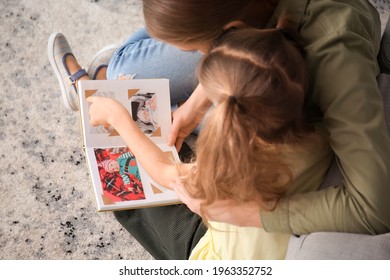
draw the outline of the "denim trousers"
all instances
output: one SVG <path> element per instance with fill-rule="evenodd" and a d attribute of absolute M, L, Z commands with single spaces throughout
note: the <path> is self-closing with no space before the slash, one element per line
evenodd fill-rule
<path fill-rule="evenodd" d="M 114 54 L 109 63 L 107 71 L 107 79 L 116 79 L 118 75 L 135 75 L 134 79 L 161 78 L 169 79 L 171 99 L 172 106 L 184 101 L 191 95 L 197 85 L 196 68 L 201 56 L 198 52 L 182 51 L 172 46 L 154 39 L 149 36 L 144 28 L 132 35 Z M 115 217 L 128 232 L 156 259 L 188 259 L 194 247 L 207 230 L 200 217 L 191 211 L 183 204 L 130 210 L 114 212 Z"/>
<path fill-rule="evenodd" d="M 191 51 L 182 51 L 170 45 L 154 39 L 149 36 L 145 29 L 140 29 L 132 35 L 129 38 L 113 55 L 107 69 L 107 79 L 116 79 L 118 75 L 130 75 L 135 74 L 135 79 L 161 78 L 165 78 L 169 79 L 170 86 L 171 104 L 176 104 L 185 101 L 192 93 L 197 85 L 196 70 L 197 65 L 202 55 L 200 53 Z"/>

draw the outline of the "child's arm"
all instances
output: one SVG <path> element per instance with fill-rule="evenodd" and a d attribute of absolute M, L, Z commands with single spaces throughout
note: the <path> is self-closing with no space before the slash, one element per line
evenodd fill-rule
<path fill-rule="evenodd" d="M 165 187 L 169 188 L 169 183 L 179 177 L 178 166 L 169 159 L 168 155 L 161 151 L 137 126 L 124 106 L 115 100 L 110 98 L 98 97 L 90 97 L 86 100 L 91 103 L 90 112 L 90 121 L 92 125 L 103 125 L 108 124 L 112 125 L 121 136 L 137 159 L 151 177 L 158 183 Z M 190 168 L 188 167 L 181 166 L 185 168 Z"/>

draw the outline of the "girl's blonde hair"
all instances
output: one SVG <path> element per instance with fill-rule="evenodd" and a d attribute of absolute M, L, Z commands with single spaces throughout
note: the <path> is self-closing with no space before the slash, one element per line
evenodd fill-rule
<path fill-rule="evenodd" d="M 171 43 L 191 43 L 208 42 L 213 40 L 221 34 L 225 25 L 233 21 L 241 21 L 250 26 L 260 28 L 265 26 L 271 17 L 277 4 L 278 0 L 179 0 L 143 0 L 143 10 L 146 26 L 150 35 L 158 39 Z"/>
<path fill-rule="evenodd" d="M 286 191 L 293 178 L 292 173 L 288 165 L 284 163 L 282 147 L 286 144 L 294 144 L 302 140 L 305 135 L 313 131 L 307 124 L 305 117 L 305 97 L 308 81 L 307 71 L 302 53 L 296 44 L 294 31 L 288 29 L 287 23 L 280 20 L 278 28 L 262 30 L 250 28 L 233 30 L 219 37 L 210 51 L 202 60 L 198 69 L 199 80 L 205 91 L 216 106 L 208 115 L 197 141 L 197 155 L 195 167 L 183 178 L 183 182 L 192 196 L 203 199 L 202 209 L 216 200 L 233 199 L 239 203 L 255 201 L 264 209 L 271 210 Z"/>

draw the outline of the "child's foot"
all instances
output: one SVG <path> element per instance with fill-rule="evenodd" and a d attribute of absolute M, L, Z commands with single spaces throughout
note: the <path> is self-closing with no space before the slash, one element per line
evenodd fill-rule
<path fill-rule="evenodd" d="M 87 72 L 81 68 L 73 54 L 71 48 L 64 35 L 60 33 L 53 33 L 50 37 L 48 43 L 48 55 L 50 63 L 59 82 L 62 96 L 65 106 L 69 109 L 76 111 L 78 111 L 79 103 L 76 84 L 79 79 L 89 79 Z"/>
<path fill-rule="evenodd" d="M 107 74 L 106 76 L 107 71 L 107 67 L 109 66 L 103 65 L 102 66 L 97 68 L 95 73 L 94 76 L 94 80 L 107 80 Z"/>
<path fill-rule="evenodd" d="M 81 67 L 74 56 L 74 55 L 71 54 L 66 56 L 65 61 L 66 68 L 67 68 L 71 76 L 80 71 L 85 71 L 85 70 L 81 68 Z M 76 84 L 75 85 L 77 89 L 77 81 L 80 80 L 90 80 L 89 75 L 87 74 L 85 75 L 83 75 L 78 78 L 74 84 Z"/>

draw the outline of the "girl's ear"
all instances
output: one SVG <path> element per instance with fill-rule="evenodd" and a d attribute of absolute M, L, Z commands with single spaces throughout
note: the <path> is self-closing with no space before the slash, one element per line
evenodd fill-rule
<path fill-rule="evenodd" d="M 228 23 L 225 26 L 224 24 L 223 30 L 226 30 L 230 28 L 235 27 L 240 28 L 245 26 L 245 23 L 241 21 L 235 20 L 237 21 L 232 21 Z"/>

